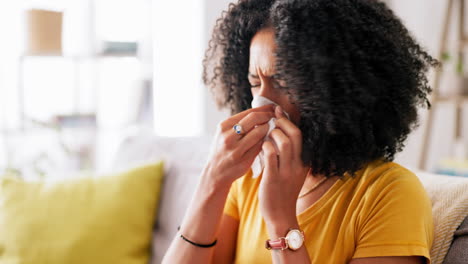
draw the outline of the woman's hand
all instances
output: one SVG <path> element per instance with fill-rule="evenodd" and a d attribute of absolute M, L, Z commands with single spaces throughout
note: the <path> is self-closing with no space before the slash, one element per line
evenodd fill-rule
<path fill-rule="evenodd" d="M 269 227 L 273 223 L 282 222 L 286 225 L 290 225 L 297 224 L 296 215 L 296 205 L 299 193 L 304 183 L 309 168 L 304 165 L 301 158 L 302 146 L 302 134 L 298 127 L 285 117 L 282 110 L 279 106 L 275 108 L 276 122 L 276 128 L 271 132 L 269 136 L 271 140 L 263 143 L 265 167 L 262 176 L 259 192 L 260 209 L 263 217 Z M 294 227 L 290 226 L 286 228 Z"/>
<path fill-rule="evenodd" d="M 221 123 L 218 128 L 217 135 L 212 147 L 212 151 L 201 177 L 200 181 L 192 200 L 188 207 L 178 235 L 174 239 L 164 258 L 163 263 L 212 263 L 215 248 L 198 248 L 178 237 L 182 235 L 189 240 L 199 244 L 210 244 L 216 241 L 228 193 L 232 182 L 246 173 L 250 167 L 255 157 L 261 150 L 263 141 L 268 131 L 268 122 L 274 115 L 274 106 L 270 105 L 247 110 L 231 117 Z M 218 249 L 225 247 L 234 252 L 234 242 L 231 247 L 225 243 L 227 237 L 222 237 L 223 242 L 217 245 Z M 237 135 L 233 129 L 234 124 L 240 124 L 243 128 L 243 133 Z M 228 230 L 230 236 L 235 237 L 234 230 Z"/>
<path fill-rule="evenodd" d="M 255 158 L 261 150 L 263 141 L 268 131 L 268 121 L 275 116 L 273 104 L 257 108 L 249 109 L 229 118 L 219 124 L 217 133 L 213 148 L 207 165 L 204 171 L 204 176 L 208 176 L 216 186 L 222 186 L 229 188 L 232 182 L 246 173 L 251 166 Z M 236 134 L 232 127 L 236 124 L 240 124 L 244 131 L 240 134 Z"/>

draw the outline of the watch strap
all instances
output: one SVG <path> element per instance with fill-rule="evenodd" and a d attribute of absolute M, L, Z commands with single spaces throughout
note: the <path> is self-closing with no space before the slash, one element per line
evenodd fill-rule
<path fill-rule="evenodd" d="M 286 238 L 284 237 L 282 237 L 275 240 L 268 239 L 266 242 L 265 247 L 269 250 L 284 250 L 288 248 L 288 244 Z"/>
<path fill-rule="evenodd" d="M 303 245 L 305 236 L 303 231 L 299 229 L 296 229 L 290 228 L 288 233 L 287 233 L 286 237 L 281 237 L 277 239 L 273 240 L 269 239 L 265 242 L 265 247 L 269 250 L 286 250 L 284 249 L 298 250 Z M 299 234 L 299 239 L 301 239 L 300 245 L 296 247 L 293 246 L 297 240 L 297 238 L 291 237 L 294 234 Z M 289 240 L 290 239 L 292 239 L 293 244 L 291 246 Z"/>

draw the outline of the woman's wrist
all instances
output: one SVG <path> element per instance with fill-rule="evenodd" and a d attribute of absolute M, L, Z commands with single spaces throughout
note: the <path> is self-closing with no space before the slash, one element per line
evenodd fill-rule
<path fill-rule="evenodd" d="M 229 188 L 222 187 L 224 188 L 214 186 L 209 180 L 203 179 L 203 175 L 201 180 L 186 214 L 180 228 L 180 234 L 184 236 L 185 238 L 198 244 L 209 244 L 216 240 L 217 229 L 223 212 L 225 202 L 229 192 Z"/>
<path fill-rule="evenodd" d="M 265 221 L 266 223 L 267 229 L 270 239 L 274 239 L 285 236 L 289 229 L 299 229 L 299 225 L 296 217 L 295 216 L 293 217 L 285 217 L 277 219 Z"/>
<path fill-rule="evenodd" d="M 204 169 L 201 176 L 200 183 L 200 187 L 201 187 L 208 193 L 213 194 L 217 193 L 226 194 L 228 193 L 232 184 L 232 181 L 223 176 L 223 175 L 215 170 L 213 170 L 211 166 L 208 164 Z"/>

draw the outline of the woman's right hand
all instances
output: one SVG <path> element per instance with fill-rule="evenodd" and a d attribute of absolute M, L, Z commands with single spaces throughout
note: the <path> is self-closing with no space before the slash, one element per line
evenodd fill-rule
<path fill-rule="evenodd" d="M 249 109 L 230 117 L 219 124 L 214 142 L 213 143 L 210 157 L 204 171 L 204 176 L 209 178 L 217 186 L 229 188 L 232 182 L 243 175 L 247 173 L 255 158 L 261 150 L 264 139 L 268 132 L 268 121 L 276 115 L 274 113 L 275 105 L 267 105 L 261 107 Z M 241 134 L 236 134 L 232 127 L 237 124 L 241 124 L 243 130 Z"/>

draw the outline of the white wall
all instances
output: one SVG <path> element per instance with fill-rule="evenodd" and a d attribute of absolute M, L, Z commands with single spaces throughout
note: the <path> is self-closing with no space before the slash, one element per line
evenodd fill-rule
<path fill-rule="evenodd" d="M 432 0 L 392 0 L 389 5 L 401 19 L 413 35 L 429 52 L 433 57 L 438 57 L 441 39 L 443 22 L 448 1 Z M 435 111 L 434 125 L 432 129 L 432 139 L 429 146 L 428 164 L 427 169 L 434 170 L 439 160 L 442 158 L 450 156 L 454 150 L 453 143 L 453 139 L 455 122 L 454 107 L 450 104 L 444 104 L 437 107 L 433 107 L 431 111 Z M 423 142 L 423 134 L 426 123 L 427 111 L 423 111 L 421 118 L 421 125 L 409 138 L 406 149 L 398 155 L 397 161 L 407 166 L 413 167 L 417 167 Z M 453 91 L 454 65 L 448 65 L 444 69 L 444 73 L 440 88 L 441 93 L 449 93 Z M 449 43 L 450 53 L 454 56 L 456 26 L 457 14 L 453 13 L 451 19 L 451 29 L 449 35 Z M 463 123 L 465 124 L 463 136 L 467 135 L 466 128 L 466 124 L 468 124 L 468 110 L 465 104 Z M 433 72 L 430 73 L 431 84 L 433 84 Z M 465 146 L 467 138 L 465 137 Z"/>
<path fill-rule="evenodd" d="M 200 54 L 202 43 L 200 37 L 202 33 L 202 19 L 201 0 L 170 1 L 156 0 L 153 4 L 154 74 L 154 120 L 156 133 L 165 136 L 195 136 L 201 134 L 201 114 L 200 99 L 201 87 L 199 75 L 201 71 L 200 64 L 201 58 Z"/>
<path fill-rule="evenodd" d="M 207 88 L 203 86 L 201 78 L 203 54 L 208 42 L 208 38 L 215 20 L 220 14 L 222 9 L 226 8 L 229 1 L 223 0 L 186 0 L 176 1 L 154 0 L 153 4 L 154 67 L 154 84 L 155 130 L 158 135 L 169 136 L 191 136 L 210 135 L 214 133 L 217 123 L 228 115 L 217 110 Z"/>

